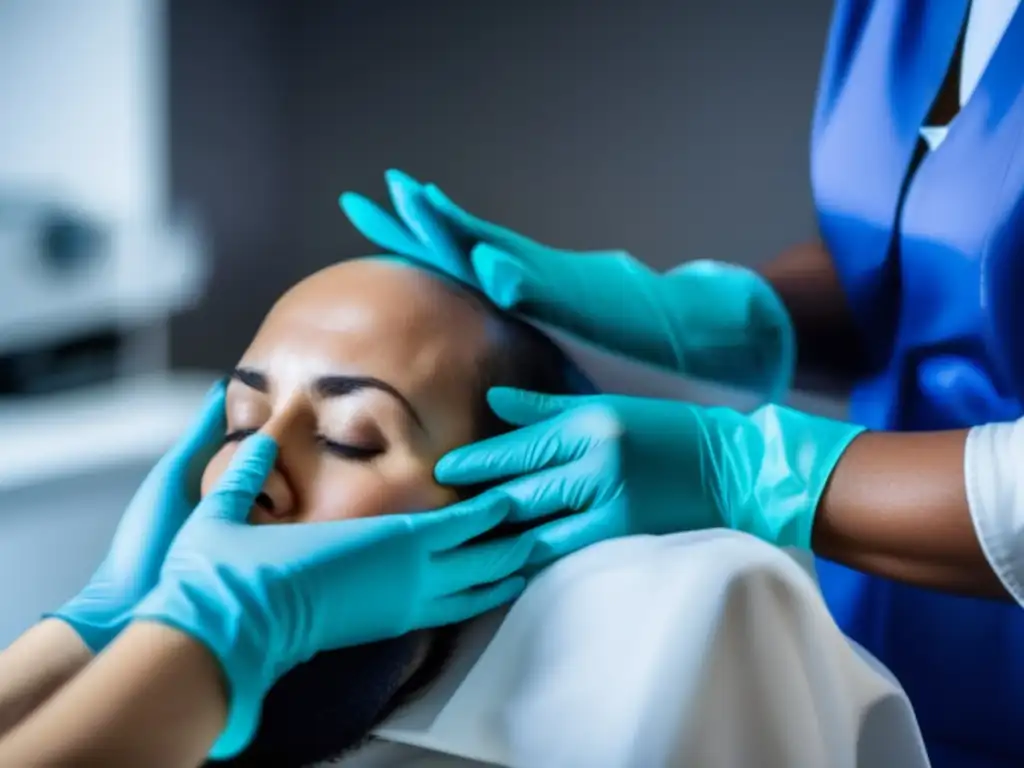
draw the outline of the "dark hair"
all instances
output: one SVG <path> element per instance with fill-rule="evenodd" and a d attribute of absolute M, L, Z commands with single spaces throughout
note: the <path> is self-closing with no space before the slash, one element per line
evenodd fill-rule
<path fill-rule="evenodd" d="M 443 670 L 458 640 L 459 626 L 436 629 L 428 641 L 422 631 L 385 641 L 321 653 L 290 671 L 277 682 L 266 697 L 258 730 L 248 748 L 233 759 L 207 763 L 226 768 L 273 766 L 280 768 L 303 768 L 338 757 L 363 743 L 372 729 L 430 685 Z M 476 420 L 478 440 L 508 432 L 511 427 L 494 415 L 484 398 L 491 386 L 509 386 L 552 394 L 573 394 L 593 388 L 546 335 L 526 323 L 496 309 L 482 297 L 456 286 L 452 293 L 473 304 L 482 314 L 493 339 L 481 364 Z M 408 681 L 401 682 L 410 665 L 422 653 L 424 641 L 429 642 L 425 657 Z M 481 491 L 479 487 L 466 490 L 467 497 Z"/>

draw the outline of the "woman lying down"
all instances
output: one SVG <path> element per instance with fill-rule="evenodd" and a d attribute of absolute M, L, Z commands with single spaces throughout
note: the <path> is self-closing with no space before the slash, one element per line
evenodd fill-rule
<path fill-rule="evenodd" d="M 278 435 L 279 460 L 251 514 L 252 524 L 269 525 L 349 519 L 440 508 L 458 500 L 457 491 L 436 484 L 432 468 L 451 449 L 509 429 L 486 407 L 486 389 L 499 384 L 550 393 L 571 392 L 566 361 L 560 350 L 540 332 L 495 310 L 455 284 L 398 260 L 381 258 L 348 261 L 316 273 L 290 289 L 270 311 L 232 375 L 226 398 L 227 435 L 224 447 L 210 460 L 202 479 L 204 491 L 213 486 L 243 438 L 262 428 Z M 320 654 L 283 677 L 266 697 L 260 728 L 247 750 L 224 766 L 307 766 L 357 750 L 374 726 L 432 682 L 450 656 L 459 628 L 419 631 L 397 639 Z"/>

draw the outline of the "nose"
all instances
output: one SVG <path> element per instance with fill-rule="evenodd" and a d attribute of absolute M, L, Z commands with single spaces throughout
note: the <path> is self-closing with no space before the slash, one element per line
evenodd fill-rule
<path fill-rule="evenodd" d="M 296 510 L 295 495 L 291 488 L 290 484 L 279 467 L 275 467 L 267 478 L 261 491 L 256 497 L 254 506 L 259 511 L 277 520 L 288 520 L 295 516 Z"/>
<path fill-rule="evenodd" d="M 296 480 L 295 467 L 290 467 L 290 460 L 293 449 L 292 442 L 300 438 L 302 430 L 306 428 L 306 422 L 313 417 L 300 402 L 294 402 L 281 409 L 269 420 L 263 426 L 260 431 L 274 439 L 278 446 L 278 454 L 275 464 L 255 502 L 256 508 L 278 520 L 287 521 L 299 515 L 298 493 L 295 484 Z"/>

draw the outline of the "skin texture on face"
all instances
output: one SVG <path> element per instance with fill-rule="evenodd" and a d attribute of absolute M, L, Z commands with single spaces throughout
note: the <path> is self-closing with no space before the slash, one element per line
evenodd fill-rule
<path fill-rule="evenodd" d="M 327 521 L 435 509 L 456 501 L 456 493 L 435 483 L 432 468 L 443 454 L 475 439 L 474 403 L 478 401 L 479 370 L 492 339 L 486 316 L 444 281 L 397 261 L 364 258 L 331 266 L 299 282 L 274 305 L 242 357 L 227 392 L 226 409 L 229 439 L 209 463 L 201 481 L 204 495 L 222 474 L 241 439 L 259 429 L 276 437 L 280 456 L 249 519 L 256 524 Z"/>

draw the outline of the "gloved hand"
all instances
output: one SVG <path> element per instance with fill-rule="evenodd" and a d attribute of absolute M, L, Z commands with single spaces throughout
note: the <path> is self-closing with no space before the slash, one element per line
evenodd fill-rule
<path fill-rule="evenodd" d="M 411 258 L 419 264 L 433 269 L 477 290 L 480 286 L 469 259 L 469 251 L 472 244 L 460 241 L 442 216 L 435 211 L 425 197 L 422 186 L 412 178 L 398 171 L 387 171 L 386 180 L 391 200 L 396 216 L 384 210 L 373 201 L 357 193 L 347 192 L 340 196 L 339 205 L 354 227 L 370 241 L 392 253 Z"/>
<path fill-rule="evenodd" d="M 723 527 L 750 533 L 778 546 L 809 548 L 814 517 L 823 489 L 840 455 L 863 428 L 769 404 L 748 415 L 724 408 L 707 409 L 680 402 L 620 396 L 552 396 L 505 388 L 491 388 L 487 398 L 496 415 L 521 429 L 449 452 L 434 468 L 439 482 L 456 485 L 507 480 L 479 498 L 504 498 L 513 501 L 512 521 L 535 521 L 567 511 L 576 513 L 538 525 L 531 565 L 543 565 L 600 540 L 636 534 L 660 534 Z"/>
<path fill-rule="evenodd" d="M 134 496 L 117 527 L 107 555 L 85 588 L 61 608 L 49 616 L 60 619 L 71 626 L 95 654 L 105 648 L 129 622 L 131 608 L 156 585 L 164 559 L 173 539 L 199 499 L 199 477 L 206 460 L 221 443 L 225 430 L 224 413 L 225 384 L 220 382 L 212 388 L 196 421 L 172 449 L 167 452 L 150 472 Z"/>
<path fill-rule="evenodd" d="M 455 245 L 470 256 L 475 283 L 499 306 L 562 329 L 592 345 L 679 373 L 757 391 L 773 402 L 781 400 L 790 386 L 795 364 L 795 336 L 788 313 L 772 287 L 761 276 L 745 268 L 714 261 L 693 261 L 661 275 L 625 252 L 573 252 L 551 248 L 468 214 L 433 185 L 424 186 L 395 170 L 387 173 L 391 196 L 408 232 L 429 244 L 432 252 L 449 253 Z M 342 205 L 355 227 L 377 242 L 394 233 L 383 231 L 380 218 L 369 215 L 365 207 Z"/>
<path fill-rule="evenodd" d="M 246 518 L 275 460 L 277 444 L 263 433 L 244 441 L 215 489 L 200 504 L 177 536 L 166 558 L 158 586 L 134 609 L 134 619 L 158 621 L 176 628 L 202 642 L 222 665 L 229 688 L 228 723 L 210 756 L 225 759 L 246 747 L 256 727 L 263 697 L 279 676 L 318 652 L 398 636 L 413 630 L 462 621 L 513 599 L 524 588 L 524 579 L 516 574 L 525 563 L 532 547 L 532 534 L 463 546 L 500 523 L 509 511 L 508 506 L 461 503 L 438 511 L 334 522 L 259 527 L 247 525 Z"/>

